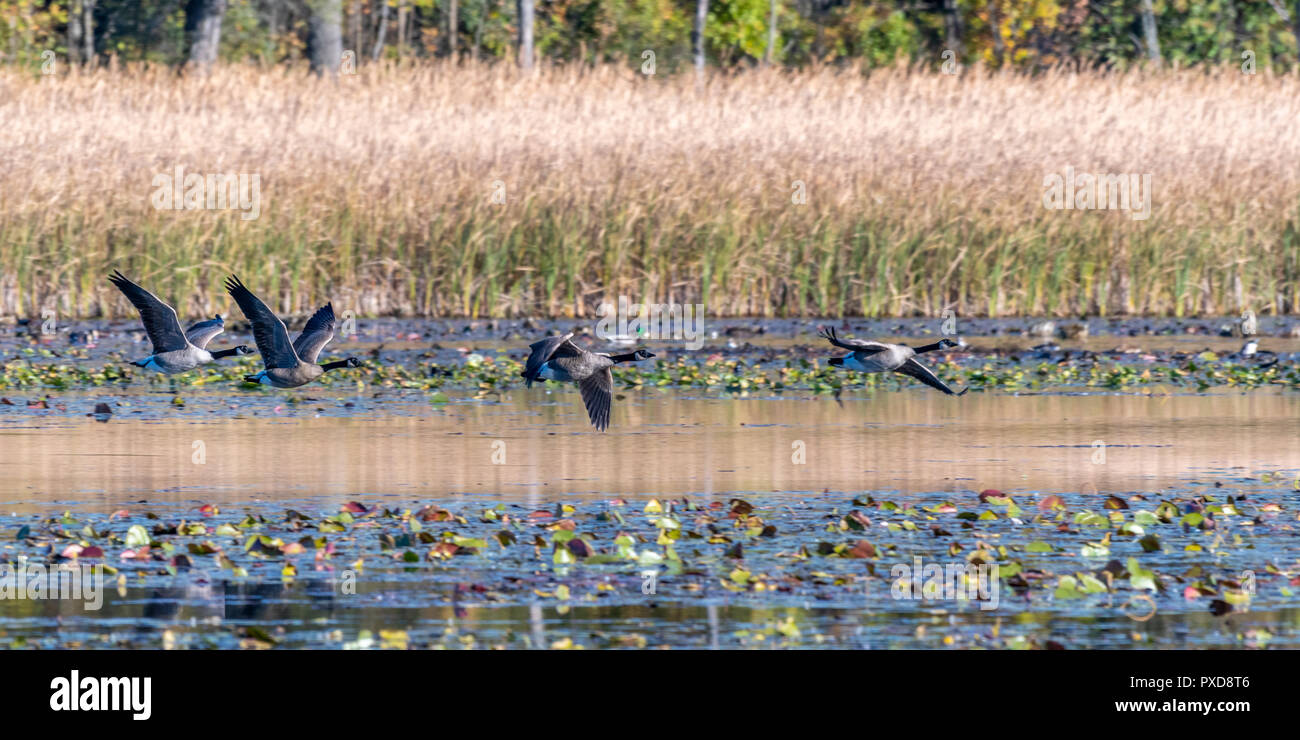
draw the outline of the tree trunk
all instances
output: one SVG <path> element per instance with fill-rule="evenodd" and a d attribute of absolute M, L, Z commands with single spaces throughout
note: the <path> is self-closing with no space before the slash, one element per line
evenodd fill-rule
<path fill-rule="evenodd" d="M 308 54 L 311 72 L 319 77 L 328 74 L 332 76 L 337 75 L 342 55 L 342 0 L 309 0 L 308 7 L 310 12 L 308 42 Z"/>
<path fill-rule="evenodd" d="M 777 36 L 777 26 L 778 0 L 770 0 L 770 14 L 769 19 L 767 45 L 764 60 L 765 64 L 772 65 Z"/>
<path fill-rule="evenodd" d="M 356 57 L 359 62 L 363 46 L 360 0 L 352 0 L 350 7 L 351 9 L 352 31 L 353 41 L 352 48 L 357 56 Z"/>
<path fill-rule="evenodd" d="M 95 37 L 94 14 L 95 0 L 81 0 L 81 38 L 82 42 L 81 55 L 81 61 L 88 65 L 93 64 L 95 57 Z"/>
<path fill-rule="evenodd" d="M 999 10 L 998 6 L 999 0 L 988 0 L 988 6 L 992 36 L 993 47 L 995 60 L 998 67 L 1002 66 L 1004 54 L 1004 46 L 1003 39 L 1001 35 Z"/>
<path fill-rule="evenodd" d="M 534 7 L 534 0 L 517 0 L 518 26 L 518 66 L 523 69 L 531 69 L 533 65 L 534 18 L 535 14 Z"/>
<path fill-rule="evenodd" d="M 708 6 L 708 0 L 697 0 L 697 5 L 691 39 L 694 57 L 694 66 L 698 77 L 703 75 L 705 66 L 705 54 L 704 33 L 707 20 Z"/>
<path fill-rule="evenodd" d="M 185 10 L 185 37 L 188 48 L 188 63 L 190 67 L 200 72 L 208 70 L 218 57 L 222 20 L 227 8 L 227 0 L 188 0 Z"/>
<path fill-rule="evenodd" d="M 1141 13 L 1146 49 L 1149 60 L 1160 61 L 1161 55 L 1158 39 L 1152 0 L 1143 0 Z"/>
<path fill-rule="evenodd" d="M 485 8 L 478 17 L 473 38 L 471 53 L 471 59 L 477 63 L 480 49 L 484 15 L 492 10 L 493 4 L 492 0 L 488 0 Z"/>
<path fill-rule="evenodd" d="M 81 4 L 77 0 L 73 0 L 68 10 L 67 36 L 68 61 L 70 66 L 76 66 L 80 61 L 82 38 L 81 13 Z"/>
<path fill-rule="evenodd" d="M 378 60 L 381 56 L 385 41 L 387 27 L 389 6 L 387 0 L 380 0 L 380 14 L 376 36 L 376 41 L 372 53 L 372 59 Z"/>
<path fill-rule="evenodd" d="M 397 27 L 398 31 L 397 52 L 398 59 L 401 60 L 404 56 L 407 39 L 407 23 L 408 9 L 405 0 L 398 0 L 398 14 Z"/>
<path fill-rule="evenodd" d="M 1300 0 L 1296 0 L 1291 15 L 1291 20 L 1293 31 L 1297 44 L 1297 52 L 1300 56 Z"/>
<path fill-rule="evenodd" d="M 457 37 L 459 24 L 458 17 L 458 0 L 450 0 L 449 4 L 448 31 L 448 47 L 449 55 L 454 59 L 457 53 Z"/>
<path fill-rule="evenodd" d="M 943 0 L 942 5 L 947 48 L 953 50 L 957 57 L 963 56 L 961 35 L 962 31 L 960 17 L 955 0 Z"/>

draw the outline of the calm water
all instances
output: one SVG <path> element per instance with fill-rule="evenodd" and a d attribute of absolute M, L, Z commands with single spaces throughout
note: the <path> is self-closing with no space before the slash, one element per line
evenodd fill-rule
<path fill-rule="evenodd" d="M 108 508 L 125 501 L 231 503 L 318 495 L 332 501 L 377 494 L 422 501 L 468 493 L 539 505 L 577 497 L 680 495 L 725 498 L 735 492 L 1005 489 L 1033 491 L 1156 491 L 1208 472 L 1300 469 L 1300 395 L 1268 392 L 1181 396 L 969 394 L 959 400 L 920 390 L 834 399 L 797 393 L 748 399 L 651 390 L 628 392 L 616 401 L 612 428 L 604 435 L 591 431 L 575 391 L 521 390 L 487 401 L 454 396 L 448 404 L 432 405 L 423 394 L 349 395 L 317 389 L 296 405 L 275 394 L 187 393 L 185 408 L 172 408 L 170 394 L 132 395 L 107 424 L 88 418 L 97 401 L 124 397 L 68 394 L 59 397 L 67 411 L 0 407 L 0 499 L 10 511 L 32 511 L 69 502 Z M 802 445 L 804 465 L 792 460 Z"/>
<path fill-rule="evenodd" d="M 715 647 L 957 647 L 1300 646 L 1300 610 L 1287 579 L 1296 575 L 1294 537 L 1300 396 L 1269 391 L 1172 396 L 971 394 L 957 400 L 924 390 L 843 396 L 843 403 L 801 392 L 753 399 L 684 391 L 636 390 L 618 397 L 609 434 L 591 431 L 575 391 L 522 390 L 481 400 L 453 393 L 448 403 L 431 403 L 426 394 L 315 388 L 301 394 L 187 391 L 181 408 L 166 393 L 63 393 L 48 411 L 0 405 L 0 530 L 9 558 L 43 555 L 14 540 L 15 531 L 62 532 L 54 551 L 78 541 L 80 527 L 123 535 L 128 526 L 202 520 L 209 531 L 190 538 L 154 535 L 176 546 L 143 567 L 120 559 L 121 541 L 105 542 L 105 562 L 122 568 L 122 580 L 110 576 L 102 610 L 86 612 L 76 600 L 0 600 L 0 645 L 230 647 L 272 644 L 306 647 L 668 646 Z M 979 546 L 1019 546 L 1045 539 L 1056 552 L 1012 557 L 1050 580 L 1135 556 L 1167 577 L 1151 618 L 1127 590 L 1066 601 L 1050 590 L 1004 588 L 997 610 L 979 610 L 972 601 L 899 601 L 890 594 L 890 566 L 917 557 L 956 562 Z M 432 544 L 396 518 L 347 521 L 331 560 L 307 553 L 243 560 L 245 536 L 261 532 L 291 542 L 303 533 L 252 528 L 224 538 L 213 527 L 255 515 L 280 523 L 290 509 L 319 522 L 350 500 L 396 513 L 432 504 L 467 520 L 425 523 L 427 536 L 491 537 L 503 527 L 481 515 L 494 506 L 513 515 L 518 543 L 441 560 L 427 556 Z M 1224 517 L 1214 533 L 1169 523 L 1158 526 L 1163 550 L 1146 555 L 1133 538 L 1110 542 L 1110 555 L 1081 557 L 1079 548 L 1107 534 L 1065 517 L 1062 527 L 1029 521 L 1047 494 L 1063 494 L 1071 517 L 1118 493 L 1135 511 L 1208 493 L 1214 501 L 1245 493 L 1251 505 L 1274 504 L 1267 515 Z M 654 550 L 654 524 L 646 531 L 645 502 L 652 497 L 721 505 L 712 524 L 679 509 L 682 528 L 702 538 L 681 541 L 682 567 L 655 566 L 654 593 L 645 593 L 646 564 L 560 563 L 551 557 L 554 521 L 571 516 L 603 551 L 620 531 L 637 531 L 606 518 L 613 510 L 641 523 L 641 551 Z M 1247 570 L 1261 578 L 1249 606 L 1222 617 L 1182 590 L 1199 580 L 1198 565 L 1219 580 Z M 732 497 L 750 501 L 779 534 L 745 539 L 724 517 Z M 816 545 L 862 539 L 889 550 L 874 560 L 816 557 Z M 248 570 L 237 577 L 201 550 L 166 572 L 188 545 L 213 542 Z M 924 510 L 950 501 L 960 510 L 995 509 L 999 517 L 966 531 L 951 512 Z M 976 493 L 987 488 L 1013 494 L 1024 515 L 980 504 Z M 836 528 L 836 521 L 858 507 L 874 520 L 861 534 Z M 772 579 L 769 586 L 734 590 L 725 583 L 738 569 Z M 918 507 L 905 517 L 865 505 L 865 497 Z M 99 400 L 121 405 L 107 423 L 88 416 Z M 917 532 L 885 528 L 904 517 L 921 525 Z M 733 541 L 746 543 L 742 558 L 723 554 Z M 383 545 L 385 532 L 414 539 Z M 524 516 L 575 506 L 535 521 Z M 198 513 L 205 503 L 219 507 L 217 516 Z M 66 510 L 72 523 L 48 524 Z M 814 556 L 790 557 L 805 544 Z M 1268 564 L 1292 576 L 1265 574 Z"/>

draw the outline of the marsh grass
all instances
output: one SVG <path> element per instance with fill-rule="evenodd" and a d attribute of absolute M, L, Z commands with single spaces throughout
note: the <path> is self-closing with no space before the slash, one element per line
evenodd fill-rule
<path fill-rule="evenodd" d="M 899 68 L 872 73 L 757 71 L 713 78 L 698 88 L 690 78 L 645 78 L 621 68 L 551 68 L 525 78 L 504 67 L 373 65 L 331 84 L 282 70 L 228 67 L 200 80 L 139 68 L 38 79 L 7 69 L 0 76 L 0 315 L 32 316 L 49 307 L 66 316 L 125 315 L 131 309 L 103 278 L 119 268 L 195 316 L 230 309 L 220 278 L 234 271 L 279 311 L 300 315 L 326 299 L 359 315 L 590 316 L 599 302 L 617 297 L 705 304 L 708 315 L 938 315 L 947 307 L 963 315 L 1294 313 L 1300 300 L 1300 251 L 1296 230 L 1300 190 L 1299 78 L 1224 71 L 1022 76 L 973 70 L 958 78 Z M 1080 172 L 1153 173 L 1154 207 L 1146 222 L 1120 212 L 1049 211 L 1042 206 L 1043 178 L 1070 165 Z M 193 173 L 244 172 L 261 176 L 261 218 L 243 222 L 237 212 L 154 210 L 152 178 L 180 164 Z M 795 180 L 806 185 L 807 204 L 792 203 Z M 507 188 L 504 206 L 491 202 L 497 180 Z"/>

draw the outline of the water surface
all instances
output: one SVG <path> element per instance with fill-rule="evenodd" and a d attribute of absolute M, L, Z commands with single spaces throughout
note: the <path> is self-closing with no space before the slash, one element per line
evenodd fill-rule
<path fill-rule="evenodd" d="M 225 503 L 310 495 L 340 498 L 373 495 L 423 499 L 472 493 L 538 505 L 576 496 L 727 496 L 738 491 L 766 492 L 899 490 L 1156 491 L 1194 476 L 1219 471 L 1300 468 L 1300 394 L 1267 391 L 1152 396 L 1144 394 L 972 394 L 956 399 L 925 391 L 844 394 L 840 401 L 805 393 L 749 398 L 650 389 L 620 392 L 610 431 L 601 435 L 590 428 L 576 391 L 534 388 L 482 400 L 453 393 L 446 404 L 430 404 L 426 394 L 394 392 L 356 394 L 317 388 L 297 396 L 275 393 L 186 392 L 184 408 L 174 408 L 169 393 L 61 395 L 62 411 L 0 406 L 0 498 L 16 511 L 68 500 L 103 505 L 139 500 Z M 106 424 L 88 416 L 100 400 L 125 403 Z"/>
<path fill-rule="evenodd" d="M 1173 395 L 1107 394 L 972 394 L 956 399 L 927 391 L 845 392 L 839 400 L 800 391 L 748 398 L 686 390 L 637 389 L 620 392 L 609 433 L 591 431 L 575 391 L 520 388 L 485 398 L 451 391 L 435 403 L 422 391 L 321 388 L 292 393 L 190 389 L 179 407 L 170 393 L 140 389 L 62 392 L 46 410 L 0 405 L 0 529 L 7 560 L 54 561 L 72 544 L 101 546 L 104 557 L 63 561 L 112 564 L 101 610 L 87 611 L 75 600 L 0 600 L 0 645 L 55 647 L 1069 647 L 1300 647 L 1294 540 L 1300 396 L 1283 391 Z M 968 600 L 900 601 L 891 592 L 891 568 L 915 559 L 957 564 L 983 548 L 1027 574 L 1023 589 L 1003 578 L 996 610 Z M 635 557 L 602 561 L 560 558 L 569 531 L 586 540 L 595 554 L 615 553 L 621 533 L 633 537 Z M 1143 527 L 1161 540 L 1152 553 L 1118 527 L 1171 501 L 1172 519 Z M 1063 597 L 1060 579 L 1104 574 L 1108 566 L 1114 579 L 1107 592 Z M 133 525 L 151 533 L 152 548 L 140 557 L 124 558 Z M 1135 588 L 1128 558 L 1157 573 L 1159 592 Z M 1212 603 L 1249 590 L 1249 601 L 1216 616 Z M 875 556 L 848 558 L 842 549 L 865 540 Z M 987 488 L 1012 497 L 1015 507 L 979 499 Z M 1216 528 L 1187 524 L 1186 516 L 1208 510 Z M 664 544 L 664 515 L 685 534 Z M 871 519 L 862 529 L 845 524 L 851 510 Z M 92 416 L 100 401 L 114 405 L 107 422 Z M 448 512 L 413 525 L 423 507 Z M 441 558 L 434 551 L 455 540 L 460 552 Z M 185 522 L 202 524 L 193 534 L 175 532 Z M 362 510 L 334 522 L 354 500 Z"/>

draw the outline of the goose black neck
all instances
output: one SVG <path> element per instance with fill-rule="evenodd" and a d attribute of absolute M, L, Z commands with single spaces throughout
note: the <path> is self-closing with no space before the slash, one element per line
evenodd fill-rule
<path fill-rule="evenodd" d="M 238 354 L 238 348 L 232 348 L 216 351 L 211 353 L 214 359 L 220 359 L 236 355 Z"/>
<path fill-rule="evenodd" d="M 337 369 L 342 369 L 348 367 L 348 360 L 342 360 L 340 361 L 332 362 L 321 365 L 323 371 L 327 371 Z"/>
<path fill-rule="evenodd" d="M 629 353 L 617 355 L 611 355 L 611 359 L 616 363 L 631 362 L 637 361 L 640 359 L 634 351 L 633 353 Z"/>
<path fill-rule="evenodd" d="M 918 353 L 924 353 L 944 349 L 944 345 L 940 342 L 935 343 L 914 348 L 914 352 Z"/>

